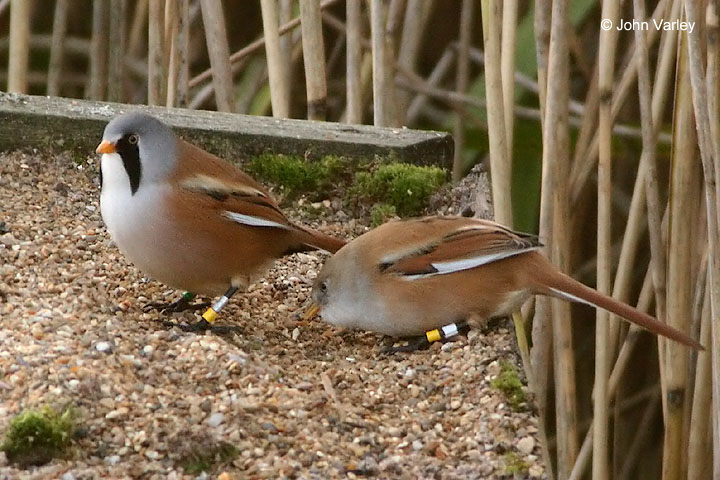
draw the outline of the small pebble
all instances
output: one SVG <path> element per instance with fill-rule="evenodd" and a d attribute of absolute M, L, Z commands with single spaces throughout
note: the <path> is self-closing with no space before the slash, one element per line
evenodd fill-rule
<path fill-rule="evenodd" d="M 541 478 L 543 477 L 545 472 L 544 471 L 543 467 L 539 465 L 533 465 L 529 468 L 528 472 L 531 478 Z"/>
<path fill-rule="evenodd" d="M 517 447 L 520 452 L 525 455 L 529 455 L 533 450 L 535 446 L 535 442 L 534 438 L 530 436 L 527 436 L 520 439 L 517 443 Z"/>
<path fill-rule="evenodd" d="M 264 422 L 261 426 L 262 429 L 273 433 L 277 433 L 278 432 L 278 428 L 277 427 L 274 423 L 270 422 Z"/>
<path fill-rule="evenodd" d="M 216 427 L 220 425 L 224 422 L 225 418 L 224 414 L 220 412 L 216 412 L 210 416 L 207 422 L 210 427 Z"/>
<path fill-rule="evenodd" d="M 157 452 L 153 450 L 147 450 L 144 455 L 149 459 L 151 460 L 155 460 L 160 457 L 160 454 Z"/>
<path fill-rule="evenodd" d="M 112 350 L 112 344 L 106 341 L 103 341 L 96 343 L 95 347 L 97 351 L 101 352 L 102 353 L 110 353 Z"/>
<path fill-rule="evenodd" d="M 8 247 L 13 246 L 19 243 L 19 241 L 10 233 L 6 233 L 2 235 L 0 235 L 0 244 L 4 245 Z"/>
<path fill-rule="evenodd" d="M 113 410 L 109 412 L 105 415 L 105 418 L 110 420 L 122 417 L 125 417 L 128 413 L 129 412 L 128 408 L 124 407 L 120 407 L 119 409 Z"/>

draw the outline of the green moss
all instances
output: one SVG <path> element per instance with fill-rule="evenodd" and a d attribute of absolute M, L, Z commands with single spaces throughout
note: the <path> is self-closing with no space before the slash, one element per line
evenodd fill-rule
<path fill-rule="evenodd" d="M 504 469 L 504 473 L 510 475 L 518 475 L 522 476 L 527 475 L 529 470 L 529 466 L 527 462 L 519 455 L 515 452 L 511 452 L 506 453 L 503 457 L 504 462 L 505 466 Z"/>
<path fill-rule="evenodd" d="M 371 222 L 371 227 L 374 228 L 384 223 L 391 218 L 397 216 L 397 211 L 395 206 L 382 203 L 373 205 L 370 212 Z"/>
<path fill-rule="evenodd" d="M 394 207 L 399 216 L 410 216 L 417 215 L 426 207 L 429 197 L 447 181 L 447 171 L 437 167 L 418 166 L 402 163 L 394 163 L 380 166 L 372 172 L 358 172 L 355 176 L 355 181 L 346 193 L 346 202 L 357 207 L 360 202 L 365 204 L 384 203 Z"/>
<path fill-rule="evenodd" d="M 326 156 L 316 161 L 306 161 L 302 157 L 278 154 L 265 154 L 253 158 L 248 166 L 248 170 L 262 181 L 274 184 L 281 188 L 283 193 L 287 198 L 291 199 L 303 194 L 308 194 L 312 197 L 319 198 L 327 197 L 348 167 L 344 159 L 336 156 Z"/>
<path fill-rule="evenodd" d="M 74 415 L 69 408 L 59 412 L 49 407 L 45 407 L 41 409 L 24 411 L 13 418 L 5 434 L 0 450 L 4 451 L 9 461 L 24 466 L 45 464 L 54 458 L 63 456 L 70 445 L 75 429 Z"/>
<path fill-rule="evenodd" d="M 265 154 L 252 158 L 246 169 L 261 181 L 276 185 L 286 199 L 291 200 L 306 194 L 311 203 L 345 191 L 346 204 L 357 214 L 367 214 L 370 209 L 373 224 L 378 225 L 394 215 L 407 216 L 417 215 L 426 207 L 429 197 L 447 181 L 447 172 L 441 168 L 399 163 L 388 163 L 392 158 L 360 159 L 351 159 L 335 156 L 326 156 L 318 160 L 307 160 L 299 156 L 276 154 Z M 307 213 L 311 216 L 315 213 L 309 208 Z"/>
<path fill-rule="evenodd" d="M 504 394 L 507 399 L 508 403 L 513 409 L 518 410 L 527 404 L 527 397 L 517 370 L 511 362 L 502 360 L 500 363 L 501 370 L 497 377 L 491 381 L 491 386 Z"/>
<path fill-rule="evenodd" d="M 186 458 L 180 463 L 186 474 L 197 475 L 203 472 L 209 472 L 230 462 L 239 455 L 239 450 L 234 446 L 226 442 L 221 442 L 202 449 L 195 450 L 188 454 Z"/>

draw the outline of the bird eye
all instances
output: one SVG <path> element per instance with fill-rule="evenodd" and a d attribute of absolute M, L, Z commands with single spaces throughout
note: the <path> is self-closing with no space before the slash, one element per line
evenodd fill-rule
<path fill-rule="evenodd" d="M 327 283 L 326 281 L 322 281 L 320 285 L 320 289 L 322 292 L 326 292 L 327 290 Z"/>
<path fill-rule="evenodd" d="M 128 142 L 129 144 L 134 145 L 138 143 L 138 136 L 135 134 L 131 134 L 128 138 Z"/>

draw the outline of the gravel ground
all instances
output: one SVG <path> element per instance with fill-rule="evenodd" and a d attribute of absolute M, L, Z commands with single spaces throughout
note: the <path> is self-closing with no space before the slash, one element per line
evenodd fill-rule
<path fill-rule="evenodd" d="M 502 359 L 516 360 L 512 335 L 506 325 L 469 333 L 468 338 L 412 354 L 382 355 L 387 339 L 366 332 L 340 332 L 320 322 L 302 323 L 293 315 L 309 295 L 310 286 L 324 258 L 319 254 L 295 255 L 281 261 L 244 295 L 236 295 L 220 321 L 241 326 L 241 332 L 223 335 L 187 333 L 160 325 L 158 313 L 144 313 L 141 306 L 150 301 L 171 300 L 177 293 L 145 277 L 125 261 L 105 232 L 99 213 L 96 159 L 82 159 L 78 166 L 69 155 L 0 153 L 0 217 L 9 231 L 0 236 L 0 432 L 4 431 L 13 416 L 27 408 L 48 405 L 73 405 L 82 431 L 67 458 L 27 470 L 16 469 L 0 453 L 0 478 L 195 478 L 183 469 L 190 457 L 229 444 L 237 448 L 236 458 L 213 466 L 206 478 L 513 478 L 508 469 L 511 459 L 524 459 L 530 470 L 521 476 L 543 477 L 535 414 L 510 410 L 503 395 L 490 386 Z M 315 225 L 328 233 L 354 237 L 366 228 L 335 211 L 330 221 Z M 178 321 L 193 321 L 195 313 L 176 314 Z"/>

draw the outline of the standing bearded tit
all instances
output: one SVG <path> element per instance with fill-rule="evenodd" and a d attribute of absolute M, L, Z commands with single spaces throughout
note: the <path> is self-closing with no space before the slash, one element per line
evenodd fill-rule
<path fill-rule="evenodd" d="M 173 304 L 149 304 L 149 308 L 168 307 L 175 311 L 199 307 L 188 303 L 195 294 L 223 297 L 204 313 L 201 322 L 182 327 L 189 330 L 207 329 L 232 295 L 239 289 L 244 289 L 277 259 L 291 253 L 318 250 L 334 253 L 344 245 L 344 241 L 293 223 L 285 216 L 266 189 L 233 165 L 177 137 L 169 127 L 151 116 L 140 113 L 127 113 L 115 117 L 107 126 L 96 152 L 101 154 L 101 213 L 111 237 L 125 256 L 147 275 L 172 287 L 190 292 Z"/>

